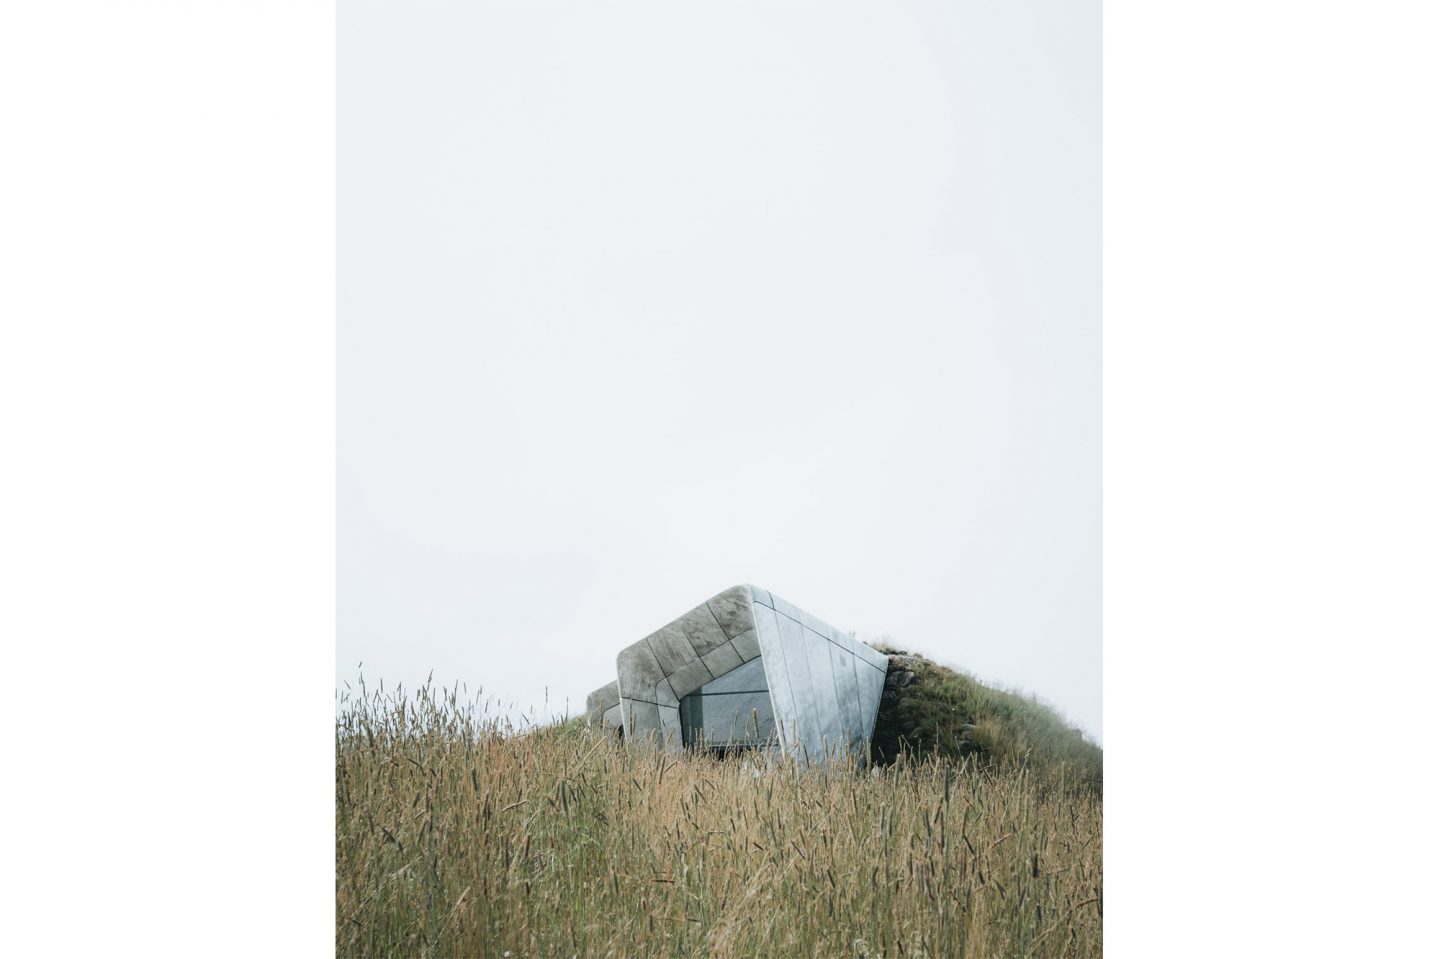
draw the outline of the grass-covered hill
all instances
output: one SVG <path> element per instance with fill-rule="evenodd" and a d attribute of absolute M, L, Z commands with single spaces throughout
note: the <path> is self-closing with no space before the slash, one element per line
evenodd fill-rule
<path fill-rule="evenodd" d="M 965 673 L 942 666 L 922 656 L 881 643 L 876 646 L 891 659 L 872 743 L 872 757 L 887 764 L 903 753 L 913 757 L 971 758 L 985 766 L 1024 766 L 1043 779 L 1064 777 L 1100 790 L 1103 779 L 1103 755 L 1100 748 L 1046 704 L 1031 696 L 991 687 Z"/>
<path fill-rule="evenodd" d="M 1103 866 L 1101 797 L 1072 778 L 1050 781 L 1037 776 L 1035 745 L 1017 763 L 951 758 L 940 751 L 883 765 L 807 766 L 691 752 L 670 754 L 572 723 L 519 729 L 451 693 L 425 688 L 412 694 L 341 694 L 336 722 L 336 954 L 341 957 L 800 957 L 1099 957 L 1102 949 Z M 980 698 L 946 673 L 901 664 L 914 675 L 888 704 L 920 743 L 926 727 L 959 736 L 946 709 Z M 995 742 L 1015 742 L 1037 719 L 1024 708 L 1009 714 L 988 703 L 967 715 L 1015 730 Z"/>

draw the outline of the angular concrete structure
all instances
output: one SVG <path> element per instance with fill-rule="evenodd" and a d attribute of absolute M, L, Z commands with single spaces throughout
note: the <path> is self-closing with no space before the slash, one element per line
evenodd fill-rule
<path fill-rule="evenodd" d="M 593 692 L 586 702 L 590 725 L 613 727 L 618 724 L 629 740 L 656 740 L 672 751 L 688 746 L 707 748 L 776 748 L 806 762 L 848 753 L 866 757 L 889 661 L 884 655 L 762 588 L 744 585 L 726 590 L 620 652 L 617 658 L 618 681 Z"/>

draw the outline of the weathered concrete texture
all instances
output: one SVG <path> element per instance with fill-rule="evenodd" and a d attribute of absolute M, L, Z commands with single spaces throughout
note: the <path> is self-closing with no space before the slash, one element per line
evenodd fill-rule
<path fill-rule="evenodd" d="M 642 641 L 621 651 L 617 658 L 618 688 L 622 706 L 631 700 L 655 701 L 654 687 L 656 683 L 666 679 L 666 674 L 647 641 Z"/>
<path fill-rule="evenodd" d="M 742 662 L 748 662 L 761 656 L 757 631 L 754 627 L 731 640 L 731 644 L 738 654 Z"/>
<path fill-rule="evenodd" d="M 702 657 L 728 643 L 729 637 L 721 626 L 710 606 L 708 604 L 697 608 L 679 619 L 676 623 L 683 634 L 695 656 Z"/>
<path fill-rule="evenodd" d="M 754 621 L 752 605 L 752 595 L 747 587 L 735 587 L 720 594 L 708 601 L 707 605 L 727 639 L 732 639 L 754 628 Z"/>
<path fill-rule="evenodd" d="M 660 739 L 670 749 L 678 749 L 684 743 L 678 708 L 680 700 L 717 676 L 722 675 L 747 660 L 730 639 L 753 629 L 749 592 L 744 586 L 732 588 L 703 603 L 626 649 L 617 656 L 618 689 L 622 706 L 621 715 L 627 737 Z M 640 708 L 641 704 L 654 704 L 657 711 Z"/>
<path fill-rule="evenodd" d="M 620 730 L 622 725 L 618 682 L 611 682 L 587 695 L 586 710 L 587 725 Z"/>
<path fill-rule="evenodd" d="M 702 661 L 712 676 L 719 677 L 741 666 L 742 658 L 732 643 L 728 642 L 703 656 Z"/>
<path fill-rule="evenodd" d="M 673 751 L 688 745 L 760 745 L 773 736 L 785 753 L 810 762 L 848 752 L 867 754 L 888 663 L 884 655 L 766 590 L 751 586 L 737 586 L 716 596 L 622 651 L 617 658 L 619 715 L 627 738 L 657 740 Z"/>

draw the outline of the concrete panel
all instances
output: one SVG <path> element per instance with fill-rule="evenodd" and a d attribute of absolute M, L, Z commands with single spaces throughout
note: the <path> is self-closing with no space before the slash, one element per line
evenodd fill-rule
<path fill-rule="evenodd" d="M 665 706 L 678 706 L 679 699 L 674 693 L 669 680 L 662 680 L 655 685 L 653 701 L 658 705 Z"/>
<path fill-rule="evenodd" d="M 807 660 L 810 671 L 815 699 L 815 723 L 820 735 L 822 755 L 833 754 L 844 750 L 847 738 L 842 718 L 841 705 L 837 691 L 837 682 L 833 672 L 831 652 L 838 649 L 827 637 L 811 629 L 802 626 Z"/>
<path fill-rule="evenodd" d="M 713 678 L 703 661 L 696 660 L 671 674 L 669 678 L 670 684 L 676 697 L 682 697 L 696 690 Z"/>
<path fill-rule="evenodd" d="M 661 733 L 659 707 L 653 703 L 627 699 L 624 704 L 623 714 L 625 735 L 628 740 L 634 742 L 658 742 Z"/>
<path fill-rule="evenodd" d="M 652 696 L 655 683 L 666 678 L 665 673 L 648 644 L 643 642 L 623 649 L 617 657 L 618 691 L 621 698 L 648 700 Z"/>
<path fill-rule="evenodd" d="M 623 729 L 622 708 L 619 703 L 609 708 L 603 713 L 602 726 L 607 729 Z"/>
<path fill-rule="evenodd" d="M 708 607 L 727 639 L 731 639 L 753 628 L 754 624 L 751 595 L 749 589 L 743 586 L 733 588 L 718 595 L 707 602 Z"/>
<path fill-rule="evenodd" d="M 586 704 L 586 715 L 587 725 L 598 726 L 603 724 L 603 717 L 608 710 L 619 705 L 620 698 L 618 687 L 618 682 L 611 682 L 590 693 L 587 697 Z"/>
<path fill-rule="evenodd" d="M 699 658 L 688 636 L 678 622 L 666 626 L 647 637 L 647 641 L 664 673 L 668 676 L 689 663 L 695 662 Z M 718 626 L 714 632 L 719 633 Z"/>
<path fill-rule="evenodd" d="M 720 677 L 742 665 L 742 660 L 732 643 L 726 642 L 725 644 L 706 654 L 702 657 L 702 661 L 713 677 Z"/>
<path fill-rule="evenodd" d="M 770 692 L 778 734 L 784 751 L 793 757 L 800 754 L 800 740 L 796 726 L 796 705 L 784 655 L 777 613 L 768 607 L 757 606 L 755 610 L 756 618 L 756 640 L 759 647 L 767 686 Z"/>
<path fill-rule="evenodd" d="M 856 689 L 862 723 L 862 731 L 868 741 L 873 735 L 869 705 L 869 696 L 866 682 L 868 676 L 875 671 L 858 656 L 852 658 L 852 670 L 856 683 Z M 878 699 L 876 704 L 878 712 Z"/>
<path fill-rule="evenodd" d="M 799 623 L 803 613 L 795 606 L 776 594 L 771 593 L 774 603 L 774 607 L 777 612 L 783 616 L 788 617 Z"/>
<path fill-rule="evenodd" d="M 683 734 L 679 714 L 678 706 L 662 706 L 657 707 L 661 739 L 667 750 L 672 751 L 680 749 L 683 745 Z"/>
<path fill-rule="evenodd" d="M 841 650 L 851 655 L 855 655 L 854 642 L 853 638 L 843 631 L 833 626 L 827 625 L 824 631 L 820 631 L 833 643 L 840 647 Z"/>
<path fill-rule="evenodd" d="M 691 610 L 674 623 L 685 636 L 697 658 L 702 656 L 725 644 L 729 638 L 722 629 L 708 603 Z"/>
<path fill-rule="evenodd" d="M 864 726 L 855 671 L 856 657 L 832 643 L 830 647 L 831 666 L 839 705 L 839 713 L 845 747 L 854 750 L 864 737 Z"/>
<path fill-rule="evenodd" d="M 885 674 L 867 664 L 857 656 L 854 663 L 861 708 L 861 714 L 865 721 L 864 733 L 867 743 L 873 738 L 874 728 L 884 684 Z"/>
<path fill-rule="evenodd" d="M 797 610 L 799 614 L 799 619 L 803 626 L 828 639 L 833 639 L 833 634 L 840 632 L 824 621 L 804 610 Z"/>
<path fill-rule="evenodd" d="M 777 612 L 782 651 L 784 656 L 794 702 L 794 711 L 789 715 L 777 718 L 795 726 L 799 734 L 798 746 L 803 746 L 803 756 L 814 762 L 823 756 L 822 731 L 804 629 L 798 621 Z"/>
<path fill-rule="evenodd" d="M 643 740 L 645 731 L 658 730 L 658 714 L 654 710 L 653 700 L 655 684 L 666 677 L 647 642 L 642 641 L 621 651 L 617 658 L 618 687 L 621 698 L 623 730 L 627 739 L 638 742 Z"/>
<path fill-rule="evenodd" d="M 740 656 L 741 660 L 745 662 L 758 658 L 761 654 L 761 650 L 756 630 L 752 630 L 735 637 L 730 643 Z M 773 617 L 773 610 L 768 613 Z M 756 609 L 757 617 L 760 611 Z"/>

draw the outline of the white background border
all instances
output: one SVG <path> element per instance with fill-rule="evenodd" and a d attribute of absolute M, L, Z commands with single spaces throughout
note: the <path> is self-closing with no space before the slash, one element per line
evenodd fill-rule
<path fill-rule="evenodd" d="M 1112 1 L 1105 6 L 1105 515 L 1106 947 L 1110 956 L 1414 956 L 1433 946 L 1436 790 L 1431 765 L 1440 537 L 1437 456 L 1437 269 L 1440 265 L 1437 8 L 1423 3 L 1329 4 L 1263 2 L 1184 4 Z"/>
<path fill-rule="evenodd" d="M 7 3 L 0 15 L 0 397 L 4 464 L 0 471 L 4 676 L 5 951 L 12 955 L 325 955 L 333 950 L 334 310 L 334 5 L 315 1 Z"/>

